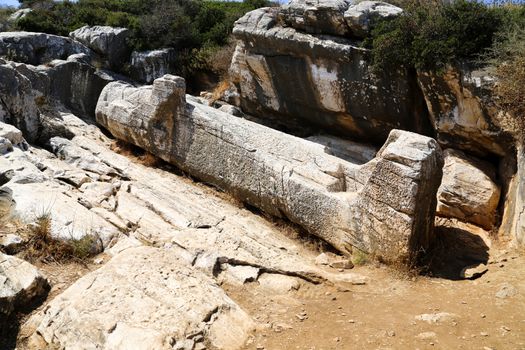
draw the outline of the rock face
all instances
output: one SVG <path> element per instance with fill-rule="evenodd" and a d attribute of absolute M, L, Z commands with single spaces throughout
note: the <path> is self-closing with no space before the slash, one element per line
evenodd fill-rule
<path fill-rule="evenodd" d="M 40 123 L 40 115 L 37 104 L 37 96 L 33 89 L 29 79 L 12 68 L 4 64 L 0 64 L 0 91 L 1 96 L 0 111 L 0 121 L 14 125 L 23 132 L 28 141 L 34 141 L 38 136 L 38 130 Z"/>
<path fill-rule="evenodd" d="M 443 180 L 438 191 L 438 201 L 437 214 L 442 216 L 453 217 L 476 224 L 486 229 L 491 229 L 494 225 L 496 210 L 499 203 L 501 189 L 495 182 L 495 169 L 490 164 L 465 155 L 464 152 L 448 149 L 444 152 L 445 159 L 445 163 L 443 171 Z"/>
<path fill-rule="evenodd" d="M 33 341 L 43 341 L 44 347 L 122 349 L 126 348 L 149 349 L 194 349 L 196 343 L 204 343 L 211 348 L 238 349 L 243 345 L 255 322 L 233 302 L 211 278 L 191 268 L 191 260 L 185 261 L 177 252 L 149 247 L 130 248 L 121 253 L 100 269 L 83 277 L 50 303 L 40 315 L 36 315 L 37 320 L 29 321 L 38 324 Z"/>
<path fill-rule="evenodd" d="M 65 59 L 71 55 L 76 54 L 83 53 L 87 55 L 92 55 L 92 51 L 80 43 L 68 38 L 64 37 L 41 33 L 25 32 L 2 32 L 0 35 L 0 57 L 5 56 L 9 59 L 15 61 L 35 65 L 46 63 L 54 59 Z"/>
<path fill-rule="evenodd" d="M 12 196 L 12 191 L 10 188 L 4 187 L 5 188 L 0 188 L 0 224 L 2 224 L 6 222 L 12 215 L 12 213 L 16 204 L 15 203 Z"/>
<path fill-rule="evenodd" d="M 364 37 L 379 18 L 387 18 L 394 17 L 402 13 L 402 9 L 384 2 L 372 1 L 363 1 L 357 4 L 347 0 L 293 0 L 288 4 L 281 7 L 279 18 L 287 25 L 303 32 L 314 34 L 326 34 L 358 38 Z"/>
<path fill-rule="evenodd" d="M 130 52 L 129 46 L 127 42 L 130 32 L 127 28 L 117 28 L 106 26 L 84 26 L 74 31 L 69 34 L 71 38 L 85 45 L 102 56 L 107 59 L 110 67 L 116 70 L 120 70 L 122 64 L 128 61 Z"/>
<path fill-rule="evenodd" d="M 301 126 L 305 124 L 326 129 L 346 136 L 350 135 L 378 143 L 383 143 L 391 129 L 398 128 L 429 135 L 430 129 L 415 80 L 407 71 L 394 69 L 373 75 L 370 69 L 367 50 L 359 47 L 359 43 L 348 37 L 349 28 L 344 18 L 344 14 L 350 3 L 346 1 L 315 1 L 315 7 L 308 1 L 293 1 L 281 11 L 273 8 L 260 9 L 250 12 L 236 22 L 233 32 L 238 41 L 230 71 L 231 80 L 236 84 L 240 94 L 240 105 L 244 112 L 263 118 L 274 118 L 273 123 Z M 342 36 L 318 35 L 311 32 Z M 289 27 L 283 27 L 280 23 L 288 23 Z"/>
<path fill-rule="evenodd" d="M 175 50 L 171 48 L 140 52 L 134 51 L 131 55 L 131 65 L 130 69 L 132 78 L 137 81 L 148 84 L 151 84 L 154 80 L 172 72 L 175 56 Z"/>
<path fill-rule="evenodd" d="M 522 180 L 525 179 L 525 152 L 522 146 L 515 151 L 516 159 L 515 172 L 512 176 L 509 182 L 505 198 L 505 206 L 502 218 L 502 222 L 499 231 L 501 235 L 512 237 L 519 245 L 525 245 L 525 181 Z"/>
<path fill-rule="evenodd" d="M 498 110 L 490 96 L 490 88 L 495 80 L 482 71 L 471 71 L 467 67 L 459 68 L 450 68 L 444 74 L 438 74 L 423 72 L 418 72 L 418 82 L 423 92 L 429 112 L 431 121 L 436 132 L 438 141 L 445 146 L 466 151 L 472 154 L 484 156 L 489 154 L 504 156 L 508 153 L 514 144 L 513 140 L 499 123 Z"/>
<path fill-rule="evenodd" d="M 30 142 L 34 142 L 42 138 L 43 134 L 49 134 L 54 125 L 55 129 L 60 127 L 45 110 L 50 110 L 49 106 L 60 104 L 71 110 L 76 112 L 85 117 L 94 117 L 96 105 L 100 92 L 105 85 L 119 77 L 113 73 L 97 70 L 87 62 L 90 58 L 83 54 L 71 55 L 67 60 L 52 60 L 45 65 L 35 66 L 20 63 L 0 61 L 0 92 L 1 96 L 0 111 L 0 122 L 6 122 L 15 126 L 22 131 L 25 138 Z M 46 128 L 41 127 L 46 124 Z"/>
<path fill-rule="evenodd" d="M 0 253 L 0 321 L 11 314 L 16 308 L 27 306 L 36 298 L 45 294 L 49 287 L 47 281 L 34 266 L 18 258 Z"/>
<path fill-rule="evenodd" d="M 430 138 L 402 131 L 393 131 L 375 159 L 363 165 L 350 162 L 329 155 L 318 145 L 221 112 L 209 107 L 185 100 L 185 85 L 183 79 L 169 75 L 154 81 L 153 86 L 136 87 L 118 82 L 109 84 L 103 91 L 97 107 L 97 121 L 105 127 L 116 137 L 141 147 L 201 179 L 226 190 L 238 198 L 273 215 L 285 217 L 302 226 L 311 233 L 324 239 L 341 251 L 348 253 L 351 245 L 393 260 L 407 258 L 420 247 L 426 247 L 431 240 L 432 225 L 436 202 L 433 198 L 441 179 L 442 156 L 439 146 Z"/>

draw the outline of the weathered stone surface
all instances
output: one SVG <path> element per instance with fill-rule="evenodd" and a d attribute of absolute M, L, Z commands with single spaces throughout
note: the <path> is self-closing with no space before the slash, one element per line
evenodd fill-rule
<path fill-rule="evenodd" d="M 49 286 L 45 277 L 32 265 L 16 257 L 7 255 L 0 253 L 0 320 L 9 315 L 18 308 L 27 306 L 38 297 L 44 295 L 47 291 Z"/>
<path fill-rule="evenodd" d="M 16 11 L 9 16 L 8 20 L 11 22 L 15 22 L 25 17 L 30 13 L 32 12 L 32 9 L 28 8 L 24 8 Z"/>
<path fill-rule="evenodd" d="M 430 135 L 430 127 L 416 81 L 408 72 L 398 68 L 375 74 L 371 72 L 367 50 L 360 47 L 358 43 L 348 38 L 309 34 L 290 27 L 283 27 L 278 23 L 278 9 L 268 8 L 250 12 L 236 22 L 233 32 L 238 42 L 230 69 L 230 76 L 240 93 L 240 106 L 244 112 L 262 118 L 272 118 L 273 125 L 283 125 L 291 129 L 299 129 L 309 126 L 316 129 L 323 128 L 333 134 L 357 137 L 373 143 L 383 143 L 392 129 L 403 129 Z"/>
<path fill-rule="evenodd" d="M 16 204 L 16 215 L 24 222 L 31 223 L 43 215 L 48 215 L 51 220 L 51 234 L 56 237 L 66 239 L 74 238 L 78 239 L 88 235 L 93 235 L 101 239 L 93 244 L 97 249 L 104 248 L 111 244 L 113 240 L 118 238 L 120 230 L 80 203 L 71 186 L 56 181 L 57 164 L 48 158 L 54 156 L 45 151 L 41 151 L 37 153 L 35 149 L 31 149 L 32 153 L 16 149 L 4 157 L 0 158 L 0 173 L 14 169 L 14 174 L 6 185 L 12 192 L 12 197 Z M 77 160 L 75 164 L 80 168 L 86 168 L 94 170 L 107 169 L 97 165 L 95 156 L 90 154 L 91 158 L 87 158 L 82 162 Z M 93 174 L 94 180 L 101 175 L 87 171 L 85 176 Z M 35 164 L 35 162 L 47 170 L 43 172 Z M 65 151 L 64 156 L 72 159 Z M 34 156 L 35 152 L 38 156 Z M 60 169 L 64 169 L 63 165 Z"/>
<path fill-rule="evenodd" d="M 95 349 L 135 348 L 140 349 L 194 349 L 195 343 L 203 342 L 211 348 L 228 349 L 238 349 L 243 345 L 254 324 L 251 318 L 221 290 L 211 278 L 191 267 L 191 260 L 185 260 L 176 251 L 145 247 L 126 249 L 99 269 L 83 277 L 55 299 L 29 323 L 37 324 L 33 341 L 42 340 L 49 347 Z"/>
<path fill-rule="evenodd" d="M 349 6 L 348 10 L 344 12 L 344 18 L 353 36 L 363 38 L 367 36 L 377 20 L 398 17 L 403 11 L 401 8 L 384 2 L 376 1 L 363 1 L 353 5 Z"/>
<path fill-rule="evenodd" d="M 91 56 L 92 52 L 85 46 L 80 43 L 68 38 L 49 34 L 29 32 L 0 32 L 0 56 L 5 56 L 14 61 L 35 65 L 43 64 L 51 61 L 55 59 L 60 59 L 64 60 L 71 55 L 81 53 Z"/>
<path fill-rule="evenodd" d="M 428 245 L 432 237 L 433 220 L 436 203 L 434 197 L 441 178 L 442 157 L 440 148 L 433 139 L 403 131 L 393 131 L 375 159 L 361 166 L 329 155 L 317 144 L 282 133 L 193 102 L 186 103 L 184 96 L 184 80 L 171 75 L 155 80 L 154 85 L 136 88 L 122 83 L 111 83 L 103 91 L 97 107 L 97 120 L 118 138 L 141 147 L 197 177 L 226 190 L 238 198 L 273 215 L 287 218 L 326 240 L 345 253 L 351 244 L 364 251 L 377 253 L 387 259 L 407 258 L 413 251 Z"/>
<path fill-rule="evenodd" d="M 121 65 L 129 60 L 130 50 L 127 40 L 131 32 L 125 28 L 116 28 L 108 26 L 84 26 L 70 33 L 70 37 L 83 44 L 107 59 L 110 67 L 118 71 L 121 67 Z"/>
<path fill-rule="evenodd" d="M 490 92 L 495 79 L 484 71 L 473 71 L 466 67 L 449 67 L 447 71 L 439 74 L 426 72 L 418 72 L 418 82 L 423 92 L 430 115 L 430 119 L 436 132 L 438 141 L 445 146 L 469 152 L 469 153 L 483 156 L 493 154 L 500 156 L 506 155 L 514 145 L 514 141 L 500 124 L 499 110 L 495 105 Z"/>
<path fill-rule="evenodd" d="M 13 234 L 6 234 L 4 235 L 0 235 L 0 247 L 2 251 L 8 254 L 16 254 L 23 246 L 24 241 L 23 240 L 20 236 Z"/>
<path fill-rule="evenodd" d="M 516 163 L 514 166 L 510 165 L 506 165 L 513 173 L 508 184 L 504 200 L 504 209 L 502 218 L 502 222 L 499 229 L 499 233 L 503 236 L 510 237 L 516 242 L 521 245 L 525 245 L 525 181 L 522 180 L 525 179 L 525 152 L 522 146 L 518 144 L 518 148 L 510 155 L 516 157 Z"/>
<path fill-rule="evenodd" d="M 468 156 L 462 152 L 450 149 L 444 151 L 445 160 L 442 183 L 438 191 L 438 199 L 437 214 L 442 216 L 453 217 L 469 222 L 477 224 L 486 229 L 491 229 L 494 224 L 496 211 L 498 206 L 501 192 L 500 188 L 495 182 L 496 171 L 491 164 Z"/>
<path fill-rule="evenodd" d="M 60 118 L 48 112 L 52 109 L 48 106 L 60 104 L 76 112 L 85 117 L 94 117 L 96 104 L 102 88 L 108 83 L 119 77 L 104 71 L 97 70 L 83 60 L 84 55 L 74 55 L 65 60 L 54 60 L 45 65 L 35 66 L 12 62 L 4 62 L 0 67 L 0 102 L 0 122 L 5 122 L 13 125 L 22 131 L 24 137 L 30 142 L 45 142 L 51 137 L 59 135 L 66 136 Z M 15 141 L 14 146 L 24 146 Z"/>
<path fill-rule="evenodd" d="M 0 122 L 0 138 L 3 138 L 9 140 L 12 145 L 18 147 L 22 149 L 26 149 L 28 146 L 23 136 L 22 132 L 15 127 L 11 125 Z"/>
<path fill-rule="evenodd" d="M 73 111 L 87 117 L 94 117 L 95 110 L 99 95 L 105 85 L 120 78 L 113 73 L 105 71 L 97 70 L 74 55 L 65 61 L 54 61 L 50 63 L 44 73 L 47 75 L 50 83 L 49 88 L 49 100 L 57 100 Z"/>
<path fill-rule="evenodd" d="M 10 218 L 16 204 L 15 203 L 12 196 L 12 191 L 10 188 L 6 187 L 2 187 L 1 189 L 0 187 L 0 224 L 2 224 Z"/>
<path fill-rule="evenodd" d="M 134 51 L 131 55 L 131 59 L 130 72 L 133 79 L 143 83 L 151 84 L 156 79 L 173 72 L 175 55 L 175 50 L 171 48 L 140 52 Z"/>
<path fill-rule="evenodd" d="M 4 122 L 13 125 L 22 131 L 26 139 L 31 142 L 37 138 L 38 134 L 38 129 L 40 122 L 40 117 L 36 99 L 37 96 L 33 90 L 30 80 L 25 76 L 21 74 L 11 67 L 5 64 L 1 64 L 0 67 L 0 98 L 0 122 Z"/>
<path fill-rule="evenodd" d="M 328 34 L 344 36 L 351 34 L 344 17 L 344 13 L 352 3 L 352 1 L 346 0 L 292 0 L 286 5 L 282 6 L 279 12 L 279 16 L 284 23 L 294 28 L 308 33 L 323 34 Z"/>

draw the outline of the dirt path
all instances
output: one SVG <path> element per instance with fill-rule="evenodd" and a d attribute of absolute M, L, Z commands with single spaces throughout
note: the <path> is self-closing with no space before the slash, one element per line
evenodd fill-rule
<path fill-rule="evenodd" d="M 497 257 L 489 261 L 489 271 L 476 280 L 452 280 L 424 277 L 404 278 L 391 269 L 379 266 L 357 267 L 353 271 L 369 278 L 367 284 L 344 287 L 303 285 L 296 291 L 292 291 L 277 297 L 269 298 L 262 288 L 254 284 L 244 286 L 240 291 L 238 287 L 225 287 L 231 297 L 251 314 L 257 316 L 262 325 L 254 334 L 246 349 L 485 349 L 525 349 L 525 256 L 519 252 L 496 252 Z M 429 321 L 417 320 L 417 316 L 425 314 Z"/>

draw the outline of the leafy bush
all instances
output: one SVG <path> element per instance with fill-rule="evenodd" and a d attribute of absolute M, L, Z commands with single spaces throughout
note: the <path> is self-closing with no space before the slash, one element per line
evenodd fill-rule
<path fill-rule="evenodd" d="M 505 18 L 504 24 L 501 30 L 497 33 L 494 44 L 485 56 L 485 61 L 492 69 L 497 81 L 494 91 L 495 95 L 495 100 L 499 107 L 511 116 L 503 121 L 506 127 L 514 132 L 521 142 L 525 142 L 525 6 L 511 6 L 500 9 L 506 14 L 502 17 Z"/>
<path fill-rule="evenodd" d="M 473 60 L 486 49 L 492 45 L 495 34 L 501 26 L 503 20 L 500 11 L 475 1 L 458 0 L 448 4 L 441 4 L 433 2 L 423 2 L 415 1 L 407 2 L 403 15 L 391 20 L 382 20 L 372 31 L 371 38 L 365 41 L 365 46 L 372 48 L 372 59 L 376 68 L 384 68 L 389 65 L 401 65 L 423 69 L 439 70 L 449 63 L 459 60 Z"/>
<path fill-rule="evenodd" d="M 10 25 L 9 21 L 9 17 L 14 11 L 13 9 L 9 8 L 0 8 L 0 31 L 6 31 L 9 29 Z"/>

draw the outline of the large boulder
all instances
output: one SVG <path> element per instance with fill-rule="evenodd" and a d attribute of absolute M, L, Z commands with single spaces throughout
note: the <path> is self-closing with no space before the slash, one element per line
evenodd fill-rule
<path fill-rule="evenodd" d="M 463 152 L 451 149 L 448 149 L 444 151 L 445 161 L 442 183 L 438 191 L 438 201 L 437 214 L 443 216 L 456 218 L 476 224 L 486 229 L 490 230 L 493 226 L 495 222 L 496 211 L 498 206 L 501 192 L 500 186 L 495 183 L 496 175 L 496 170 L 491 164 L 466 155 Z"/>
<path fill-rule="evenodd" d="M 123 64 L 129 60 L 130 50 L 128 39 L 131 33 L 129 29 L 123 28 L 116 28 L 108 26 L 84 26 L 68 34 L 71 38 L 85 45 L 103 57 L 108 61 L 109 67 L 117 71 L 121 69 Z"/>
<path fill-rule="evenodd" d="M 254 325 L 253 320 L 229 298 L 213 279 L 191 266 L 191 260 L 184 259 L 179 252 L 148 247 L 138 247 L 125 250 L 99 269 L 83 277 L 56 298 L 42 311 L 27 323 L 36 325 L 30 344 L 35 348 L 124 349 L 195 349 L 196 344 L 209 346 L 215 349 L 237 349 L 242 347 Z"/>
<path fill-rule="evenodd" d="M 297 129 L 306 126 L 325 129 L 330 133 L 356 137 L 379 144 L 385 141 L 390 131 L 395 128 L 409 130 L 424 134 L 430 134 L 431 130 L 421 96 L 414 76 L 407 71 L 398 67 L 376 73 L 371 70 L 368 51 L 360 47 L 355 40 L 344 37 L 311 34 L 292 27 L 282 27 L 279 15 L 291 19 L 295 18 L 283 9 L 285 15 L 272 7 L 250 12 L 236 22 L 233 32 L 238 42 L 230 69 L 230 77 L 240 93 L 240 106 L 244 112 L 264 119 L 273 118 L 271 123 Z"/>
<path fill-rule="evenodd" d="M 399 16 L 403 11 L 401 8 L 384 2 L 376 1 L 364 1 L 351 5 L 344 14 L 344 18 L 353 36 L 365 38 L 377 22 L 383 19 L 393 18 Z"/>
<path fill-rule="evenodd" d="M 304 32 L 314 34 L 325 34 L 356 38 L 364 38 L 379 19 L 388 18 L 392 18 L 401 14 L 403 10 L 396 6 L 384 2 L 376 1 L 363 1 L 356 4 L 350 0 L 292 0 L 287 4 L 282 6 L 279 11 L 279 18 L 283 24 Z"/>
<path fill-rule="evenodd" d="M 349 29 L 344 18 L 344 13 L 353 2 L 349 0 L 293 0 L 281 7 L 279 17 L 286 25 L 308 33 L 327 34 L 345 36 L 349 34 Z"/>
<path fill-rule="evenodd" d="M 7 255 L 0 253 L 0 322 L 4 321 L 15 309 L 27 307 L 36 299 L 46 294 L 49 287 L 47 280 L 34 266 L 16 257 Z"/>
<path fill-rule="evenodd" d="M 138 52 L 136 51 L 132 52 L 131 57 L 130 74 L 133 79 L 142 83 L 151 84 L 154 80 L 172 72 L 175 58 L 175 50 L 171 48 L 166 48 L 166 49 Z"/>
<path fill-rule="evenodd" d="M 501 111 L 496 105 L 492 95 L 495 79 L 485 71 L 475 70 L 466 67 L 448 67 L 446 71 L 438 73 L 418 71 L 418 82 L 424 94 L 431 122 L 436 133 L 438 141 L 445 146 L 465 151 L 479 156 L 496 155 L 502 157 L 511 152 L 514 147 L 514 140 L 502 124 Z"/>
<path fill-rule="evenodd" d="M 435 140 L 409 132 L 393 131 L 385 144 L 374 159 L 362 165 L 331 156 L 316 143 L 309 142 L 227 114 L 197 103 L 185 100 L 185 84 L 183 79 L 168 75 L 154 81 L 153 85 L 136 88 L 130 85 L 118 82 L 108 84 L 102 93 L 97 106 L 97 121 L 111 132 L 115 137 L 143 148 L 193 175 L 228 191 L 238 198 L 273 215 L 285 217 L 302 226 L 309 232 L 322 238 L 344 253 L 348 253 L 352 246 L 381 256 L 387 260 L 403 260 L 422 247 L 427 247 L 432 239 L 432 226 L 436 203 L 435 195 L 441 179 L 442 154 Z"/>
<path fill-rule="evenodd" d="M 89 62 L 89 56 L 82 54 L 70 55 L 66 60 L 53 60 L 44 65 L 35 66 L 22 63 L 4 61 L 0 66 L 0 73 L 2 77 L 0 84 L 0 91 L 4 103 L 0 104 L 0 120 L 12 124 L 21 130 L 28 142 L 35 142 L 44 134 L 48 134 L 48 130 L 40 126 L 46 123 L 44 110 L 49 110 L 48 106 L 61 105 L 85 117 L 94 117 L 96 105 L 101 90 L 107 83 L 122 78 L 111 72 L 95 69 Z"/>
<path fill-rule="evenodd" d="M 57 60 L 50 63 L 42 72 L 46 75 L 49 82 L 49 99 L 58 101 L 66 107 L 84 117 L 94 118 L 96 106 L 100 94 L 102 90 L 108 83 L 119 79 L 120 77 L 109 71 L 98 70 L 85 62 L 77 56 L 73 56 L 65 60 Z"/>
<path fill-rule="evenodd" d="M 29 32 L 0 32 L 0 57 L 5 56 L 10 60 L 35 65 L 43 64 L 55 59 L 65 59 L 71 55 L 82 53 L 91 57 L 93 55 L 92 51 L 80 43 L 69 38 L 49 34 Z"/>
<path fill-rule="evenodd" d="M 1 98 L 0 109 L 0 122 L 12 124 L 22 131 L 26 139 L 30 142 L 34 141 L 38 136 L 40 121 L 40 114 L 38 104 L 38 94 L 34 91 L 30 80 L 25 76 L 6 64 L 0 64 L 0 94 Z"/>

